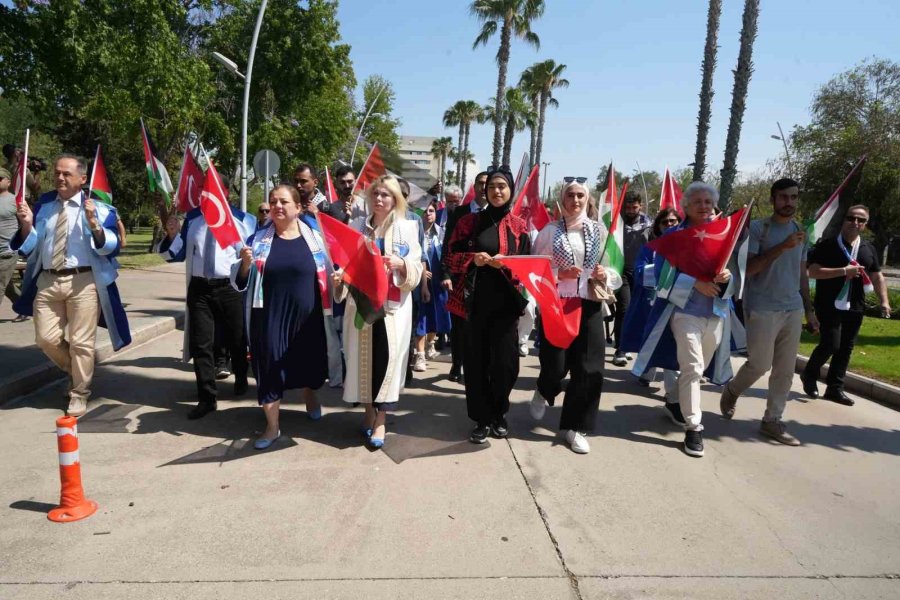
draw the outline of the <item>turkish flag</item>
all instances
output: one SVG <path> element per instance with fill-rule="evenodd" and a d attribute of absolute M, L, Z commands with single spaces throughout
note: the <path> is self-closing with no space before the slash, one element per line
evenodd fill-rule
<path fill-rule="evenodd" d="M 212 161 L 210 159 L 200 202 L 200 208 L 206 222 L 219 245 L 223 249 L 235 244 L 244 243 L 234 220 L 224 187 Z"/>
<path fill-rule="evenodd" d="M 545 338 L 554 346 L 558 348 L 567 349 L 580 332 L 581 302 L 579 298 L 561 299 L 558 293 L 556 280 L 553 274 L 549 256 L 507 256 L 498 259 L 526 288 L 534 298 L 541 311 L 541 320 Z"/>
<path fill-rule="evenodd" d="M 539 172 L 539 166 L 535 165 L 528 177 L 523 187 L 516 200 L 511 213 L 524 219 L 529 225 L 538 232 L 551 221 L 550 216 L 540 197 Z"/>
<path fill-rule="evenodd" d="M 675 209 L 682 218 L 683 214 L 680 203 L 683 193 L 680 187 L 672 175 L 667 167 L 664 175 L 659 206 L 659 211 L 669 208 Z"/>
<path fill-rule="evenodd" d="M 326 165 L 325 172 L 326 175 L 325 180 L 325 196 L 329 203 L 333 203 L 338 200 L 338 196 L 335 189 L 328 167 Z"/>
<path fill-rule="evenodd" d="M 364 190 L 368 188 L 374 180 L 386 174 L 386 170 L 377 142 L 372 148 L 364 166 L 357 179 L 354 186 L 354 191 L 357 189 Z"/>
<path fill-rule="evenodd" d="M 316 216 L 331 260 L 344 270 L 344 282 L 355 287 L 371 301 L 373 309 L 377 311 L 383 306 L 388 296 L 389 281 L 387 272 L 384 267 L 381 253 L 375 244 L 353 228 L 319 211 Z"/>
<path fill-rule="evenodd" d="M 707 223 L 670 232 L 654 240 L 648 242 L 647 246 L 661 255 L 675 268 L 699 280 L 712 281 L 717 273 L 723 270 L 734 249 L 749 214 L 748 206 L 727 217 L 722 217 Z"/>
<path fill-rule="evenodd" d="M 176 209 L 182 212 L 187 212 L 201 205 L 201 195 L 204 189 L 205 177 L 203 172 L 194 157 L 188 145 L 186 145 L 176 195 Z"/>
<path fill-rule="evenodd" d="M 474 200 L 475 194 L 474 185 L 470 185 L 470 186 L 465 196 L 462 201 L 461 205 L 467 205 Z"/>

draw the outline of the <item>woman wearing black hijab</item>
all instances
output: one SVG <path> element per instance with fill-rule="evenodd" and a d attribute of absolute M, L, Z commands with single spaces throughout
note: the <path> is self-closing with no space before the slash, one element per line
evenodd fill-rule
<path fill-rule="evenodd" d="M 454 229 L 449 243 L 447 265 L 454 277 L 465 276 L 465 285 L 454 290 L 451 302 L 464 307 L 469 335 L 464 357 L 465 385 L 468 417 L 477 423 L 469 439 L 474 443 L 485 443 L 489 435 L 499 438 L 507 437 L 508 427 L 505 416 L 509 408 L 509 396 L 518 376 L 519 364 L 517 324 L 527 302 L 510 275 L 494 257 L 530 254 L 530 242 L 525 221 L 510 212 L 514 181 L 508 167 L 489 168 L 486 194 L 488 202 L 484 210 L 463 216 Z"/>

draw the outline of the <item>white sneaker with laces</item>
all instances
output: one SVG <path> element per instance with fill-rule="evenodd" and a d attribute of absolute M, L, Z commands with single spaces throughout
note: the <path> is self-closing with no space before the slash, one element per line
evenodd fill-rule
<path fill-rule="evenodd" d="M 520 357 L 524 357 L 528 356 L 529 352 L 528 350 L 527 343 L 524 343 L 519 345 L 519 353 Z"/>
<path fill-rule="evenodd" d="M 415 352 L 415 361 L 412 370 L 418 372 L 422 372 L 426 371 L 427 365 L 425 356 L 425 352 Z"/>
<path fill-rule="evenodd" d="M 87 399 L 81 397 L 71 396 L 67 411 L 67 415 L 73 417 L 82 417 L 87 411 Z"/>
<path fill-rule="evenodd" d="M 589 443 L 584 435 L 574 430 L 568 430 L 565 435 L 566 440 L 572 450 L 576 453 L 581 454 L 585 454 L 589 453 L 590 449 Z"/>
<path fill-rule="evenodd" d="M 529 405 L 529 411 L 533 419 L 537 421 L 541 420 L 545 413 L 547 403 L 538 390 L 535 390 L 533 397 Z"/>
<path fill-rule="evenodd" d="M 430 343 L 427 348 L 425 355 L 426 359 L 431 360 L 435 358 L 440 354 L 435 348 L 434 343 Z"/>

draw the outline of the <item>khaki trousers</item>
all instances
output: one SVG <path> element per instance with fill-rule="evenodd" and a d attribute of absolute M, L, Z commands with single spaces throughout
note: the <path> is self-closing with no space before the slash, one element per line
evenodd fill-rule
<path fill-rule="evenodd" d="M 673 371 L 665 371 L 665 386 L 668 397 L 667 402 L 678 402 L 688 430 L 703 430 L 701 420 L 702 416 L 700 379 L 713 358 L 723 336 L 724 324 L 723 320 L 716 316 L 705 318 L 697 317 L 686 313 L 676 312 L 670 318 L 670 327 L 676 341 L 678 363 L 680 370 L 676 383 Z"/>
<path fill-rule="evenodd" d="M 99 302 L 92 272 L 61 276 L 54 275 L 43 271 L 38 278 L 38 290 L 34 303 L 34 321 L 37 344 L 56 365 L 70 375 L 72 385 L 70 396 L 88 399 L 94 370 L 94 347 L 99 314 Z M 68 326 L 68 339 L 65 333 Z"/>

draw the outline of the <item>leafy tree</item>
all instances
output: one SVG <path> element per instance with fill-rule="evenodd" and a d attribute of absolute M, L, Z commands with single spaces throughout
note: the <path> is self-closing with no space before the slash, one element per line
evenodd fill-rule
<path fill-rule="evenodd" d="M 596 178 L 595 190 L 599 193 L 605 192 L 607 190 L 609 165 L 603 165 L 600 170 Z M 615 178 L 617 187 L 621 188 L 622 184 L 626 179 L 626 177 L 623 173 L 616 169 L 615 172 Z"/>
<path fill-rule="evenodd" d="M 505 126 L 503 140 L 503 148 L 501 164 L 509 165 L 513 140 L 516 132 L 523 131 L 527 125 L 536 121 L 536 116 L 533 112 L 530 103 L 520 88 L 509 87 L 500 106 L 500 110 L 504 116 Z M 491 102 L 484 107 L 484 122 L 492 121 L 497 107 L 495 98 L 491 98 Z"/>
<path fill-rule="evenodd" d="M 470 12 L 482 23 L 482 27 L 473 44 L 473 49 L 486 44 L 500 30 L 500 44 L 496 58 L 498 66 L 498 77 L 495 98 L 501 98 L 505 91 L 512 36 L 522 39 L 536 48 L 540 46 L 539 37 L 531 29 L 531 23 L 542 15 L 545 8 L 543 0 L 474 0 L 470 6 Z M 496 165 L 501 157 L 503 114 L 498 110 L 494 116 L 494 131 L 492 149 L 492 163 Z"/>
<path fill-rule="evenodd" d="M 525 97 L 531 104 L 533 115 L 538 116 L 540 109 L 540 103 L 542 88 L 535 75 L 534 67 L 533 66 L 526 69 L 521 73 L 518 87 L 522 90 Z M 529 155 L 529 168 L 533 168 L 535 161 L 535 157 L 537 141 L 538 119 L 534 119 L 528 124 L 530 132 Z M 551 105 L 557 106 L 558 102 L 551 98 L 550 101 Z"/>
<path fill-rule="evenodd" d="M 553 96 L 553 89 L 569 87 L 569 81 L 561 76 L 567 65 L 557 64 L 551 58 L 531 66 L 533 73 L 533 83 L 540 89 L 540 105 L 538 117 L 538 131 L 535 146 L 535 164 L 540 164 L 542 151 L 544 126 L 546 121 L 546 109 L 548 105 L 558 107 L 558 102 Z"/>
<path fill-rule="evenodd" d="M 743 117 L 749 84 L 753 69 L 752 60 L 752 51 L 758 28 L 759 0 L 745 0 L 742 29 L 740 36 L 740 45 L 737 66 L 734 72 L 734 83 L 729 125 L 725 147 L 719 203 L 721 207 L 727 206 L 731 199 L 732 188 L 737 172 L 736 163 Z"/>
<path fill-rule="evenodd" d="M 657 171 L 638 171 L 636 168 L 629 177 L 631 183 L 631 189 L 640 193 L 643 198 L 645 210 L 650 212 L 650 205 L 658 202 L 661 194 L 662 186 L 662 177 Z"/>
<path fill-rule="evenodd" d="M 697 139 L 694 163 L 693 180 L 701 180 L 706 167 L 706 159 L 707 141 L 710 125 L 712 100 L 714 95 L 713 86 L 713 78 L 715 67 L 718 47 L 717 40 L 721 11 L 721 0 L 709 0 L 706 38 L 702 68 L 702 77 L 697 132 Z"/>
<path fill-rule="evenodd" d="M 401 121 L 391 118 L 395 99 L 395 93 L 390 82 L 380 75 L 372 75 L 366 79 L 363 85 L 363 95 L 364 101 L 363 110 L 357 114 L 356 129 L 365 117 L 366 111 L 372 110 L 362 130 L 362 136 L 370 142 L 377 142 L 381 148 L 399 152 L 400 146 L 400 136 L 396 133 Z"/>
<path fill-rule="evenodd" d="M 453 149 L 452 138 L 448 136 L 444 136 L 433 141 L 431 150 L 433 157 L 439 160 L 439 174 L 442 174 L 446 172 L 446 165 L 450 154 Z M 439 181 L 444 182 L 444 178 L 439 176 Z"/>
<path fill-rule="evenodd" d="M 446 110 L 443 116 L 443 123 L 445 127 L 450 127 L 459 126 L 457 150 L 461 150 L 464 148 L 465 136 L 465 124 L 462 117 L 462 108 L 465 101 L 458 101 L 452 106 Z M 462 162 L 454 158 L 456 165 L 455 181 L 458 185 L 461 182 Z"/>
<path fill-rule="evenodd" d="M 473 122 L 484 123 L 484 110 L 475 100 L 462 100 L 455 103 L 444 115 L 444 126 L 450 126 L 459 125 L 460 141 L 458 148 L 458 156 L 470 158 L 466 160 L 456 159 L 459 185 L 465 185 L 468 160 L 472 159 L 468 149 L 471 125 Z"/>
<path fill-rule="evenodd" d="M 900 227 L 900 62 L 880 59 L 870 59 L 835 77 L 818 90 L 812 102 L 810 125 L 796 128 L 791 137 L 792 154 L 799 165 L 803 190 L 802 205 L 807 217 L 820 206 L 840 183 L 858 159 L 865 153 L 868 158 L 858 182 L 854 181 L 842 195 L 838 214 L 842 216 L 851 203 L 865 203 L 870 209 L 869 230 L 873 236 L 873 242 L 880 254 Z"/>

